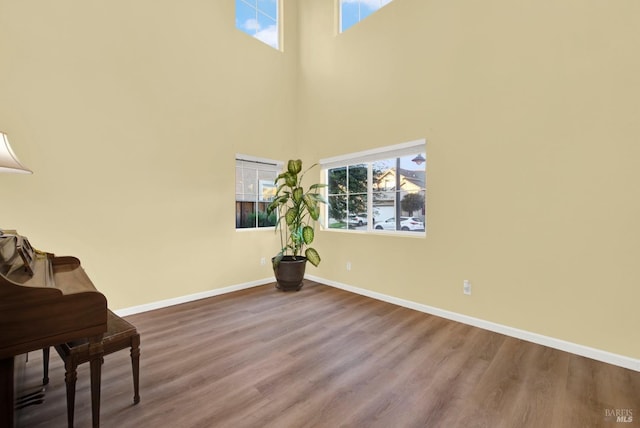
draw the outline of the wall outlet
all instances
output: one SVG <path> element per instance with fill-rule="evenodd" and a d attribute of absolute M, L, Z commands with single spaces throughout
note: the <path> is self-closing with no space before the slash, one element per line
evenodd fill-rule
<path fill-rule="evenodd" d="M 347 261 L 346 265 L 346 269 L 347 271 L 351 271 L 351 262 L 349 261 Z"/>
<path fill-rule="evenodd" d="M 464 280 L 463 283 L 463 293 L 466 295 L 471 295 L 471 284 L 469 280 Z"/>
<path fill-rule="evenodd" d="M 261 266 L 262 265 L 266 265 L 266 258 L 264 257 L 262 257 L 260 261 Z"/>

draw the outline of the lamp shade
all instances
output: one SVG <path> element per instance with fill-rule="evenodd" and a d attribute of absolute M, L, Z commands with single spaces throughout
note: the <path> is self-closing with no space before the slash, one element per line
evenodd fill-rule
<path fill-rule="evenodd" d="M 22 165 L 12 150 L 10 145 L 6 134 L 0 132 L 0 173 L 17 173 L 30 174 L 33 172 L 23 165 Z"/>

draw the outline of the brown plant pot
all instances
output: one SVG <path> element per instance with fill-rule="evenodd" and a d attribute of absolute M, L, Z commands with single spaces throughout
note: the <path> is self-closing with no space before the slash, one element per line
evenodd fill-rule
<path fill-rule="evenodd" d="M 284 256 L 276 268 L 274 268 L 274 272 L 277 282 L 275 287 L 283 291 L 298 291 L 302 288 L 307 259 L 302 256 Z"/>

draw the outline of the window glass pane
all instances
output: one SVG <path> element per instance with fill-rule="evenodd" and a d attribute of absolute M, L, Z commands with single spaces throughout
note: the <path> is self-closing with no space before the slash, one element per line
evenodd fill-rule
<path fill-rule="evenodd" d="M 412 160 L 417 157 L 412 155 L 412 156 L 400 157 L 400 174 L 402 181 L 401 188 L 408 191 L 425 188 L 425 164 L 418 165 Z"/>
<path fill-rule="evenodd" d="M 277 188 L 275 184 L 275 180 L 277 176 L 276 172 L 272 171 L 258 170 L 258 200 L 263 201 L 273 201 Z"/>
<path fill-rule="evenodd" d="M 272 180 L 259 180 L 259 186 L 258 201 L 271 201 L 274 199 L 277 188 Z"/>
<path fill-rule="evenodd" d="M 341 33 L 355 24 L 360 21 L 359 10 L 359 3 L 349 3 L 343 1 L 341 8 Z"/>
<path fill-rule="evenodd" d="M 276 48 L 278 47 L 278 36 L 277 21 L 259 11 L 258 16 L 258 27 L 255 36 L 256 38 L 273 47 Z"/>
<path fill-rule="evenodd" d="M 405 156 L 400 158 L 400 174 L 401 178 L 400 205 L 402 215 L 407 217 L 401 223 L 401 230 L 408 231 L 417 231 L 421 232 L 425 231 L 426 198 L 426 166 L 424 153 L 416 156 Z"/>
<path fill-rule="evenodd" d="M 236 201 L 236 228 L 247 228 L 256 227 L 255 205 L 255 202 L 248 202 Z"/>
<path fill-rule="evenodd" d="M 265 202 L 259 202 L 258 205 L 258 214 L 257 212 L 258 220 L 258 227 L 271 227 L 275 226 L 277 218 L 277 214 L 275 210 L 269 216 L 266 211 L 269 204 Z"/>
<path fill-rule="evenodd" d="M 395 216 L 393 217 L 382 217 L 382 221 L 376 221 L 375 226 L 375 230 L 378 231 L 396 231 L 396 223 Z"/>
<path fill-rule="evenodd" d="M 380 8 L 379 3 L 365 2 L 361 2 L 360 13 L 360 20 L 362 20 L 369 16 Z"/>
<path fill-rule="evenodd" d="M 368 170 L 365 165 L 359 164 L 361 165 L 348 166 L 348 188 L 350 193 L 358 192 L 363 193 L 361 192 L 367 193 L 367 178 Z"/>
<path fill-rule="evenodd" d="M 341 168 L 336 168 L 328 170 L 328 192 L 330 195 L 337 194 L 342 194 L 346 193 L 347 189 L 347 170 L 346 166 Z"/>
<path fill-rule="evenodd" d="M 255 35 L 257 28 L 257 11 L 255 7 L 250 6 L 250 2 L 243 0 L 236 0 L 236 28 L 237 28 L 252 36 Z M 255 0 L 253 2 L 255 5 Z"/>
<path fill-rule="evenodd" d="M 380 219 L 376 224 L 376 230 L 386 230 L 397 231 L 397 225 L 396 219 L 397 211 L 397 194 L 396 190 L 398 186 L 397 181 L 398 177 L 396 174 L 397 158 L 393 158 L 382 161 L 376 162 L 376 171 L 378 172 L 377 183 L 377 189 L 382 190 L 381 195 L 385 198 L 380 202 L 385 206 L 385 210 L 381 210 L 383 214 Z"/>
<path fill-rule="evenodd" d="M 367 194 L 350 194 L 348 197 L 348 210 L 349 214 L 363 213 L 367 211 Z"/>
<path fill-rule="evenodd" d="M 402 211 L 408 218 L 412 219 L 412 225 L 415 225 L 415 220 L 423 225 L 417 229 L 424 228 L 425 214 L 426 214 L 425 205 L 425 190 L 420 190 L 422 191 L 407 192 L 402 195 L 401 202 L 401 207 Z M 414 228 L 410 229 L 414 231 Z"/>
<path fill-rule="evenodd" d="M 395 211 L 395 208 L 393 204 L 393 195 L 386 192 L 373 192 L 373 200 L 371 218 L 373 229 L 379 223 L 394 215 Z"/>
<path fill-rule="evenodd" d="M 390 160 L 386 161 L 373 162 L 373 186 L 375 190 L 386 192 L 389 191 L 394 191 L 396 186 L 394 169 L 395 165 L 395 161 Z"/>
<path fill-rule="evenodd" d="M 253 37 L 258 39 L 278 50 L 279 42 L 278 15 L 278 0 L 236 0 L 236 28 L 237 28 Z"/>
<path fill-rule="evenodd" d="M 261 12 L 270 17 L 275 21 L 278 15 L 277 10 L 278 3 L 277 0 L 257 0 L 257 7 Z"/>
<path fill-rule="evenodd" d="M 257 177 L 259 181 L 268 181 L 272 183 L 273 185 L 278 174 L 274 171 L 266 170 L 262 169 L 258 169 L 258 177 Z"/>
<path fill-rule="evenodd" d="M 340 195 L 342 196 L 328 196 L 328 213 L 329 211 L 328 226 L 330 228 L 339 229 L 343 229 L 347 227 L 347 200 L 346 196 Z"/>
<path fill-rule="evenodd" d="M 393 0 L 340 0 L 340 31 L 342 32 L 369 16 Z"/>
<path fill-rule="evenodd" d="M 381 230 L 383 226 L 377 227 L 378 224 L 395 215 L 395 203 L 394 192 L 373 192 L 373 211 L 372 215 L 373 217 L 372 224 L 375 229 Z"/>
<path fill-rule="evenodd" d="M 243 174 L 241 166 L 239 162 L 236 162 L 235 180 L 236 186 L 236 191 L 235 189 L 236 194 L 243 193 L 244 191 L 244 185 Z"/>
<path fill-rule="evenodd" d="M 361 193 L 359 194 L 350 194 L 348 197 L 348 227 L 351 229 L 366 230 L 366 226 L 368 222 L 367 205 L 367 193 Z"/>
<path fill-rule="evenodd" d="M 242 168 L 243 193 L 250 195 L 257 195 L 256 186 L 256 173 L 255 169 Z"/>
<path fill-rule="evenodd" d="M 251 195 L 246 195 L 243 193 L 240 193 L 236 194 L 236 201 L 255 201 L 255 196 Z"/>

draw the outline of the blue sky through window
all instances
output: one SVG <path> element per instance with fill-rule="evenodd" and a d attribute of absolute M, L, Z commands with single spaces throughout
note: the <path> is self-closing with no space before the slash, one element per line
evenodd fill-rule
<path fill-rule="evenodd" d="M 260 40 L 276 49 L 279 49 L 278 16 L 278 0 L 236 0 L 236 28 Z"/>
<path fill-rule="evenodd" d="M 370 15 L 379 9 L 391 2 L 393 0 L 341 0 L 340 3 L 341 10 L 340 11 L 341 20 L 340 25 L 340 32 L 343 32 L 352 26 Z"/>

